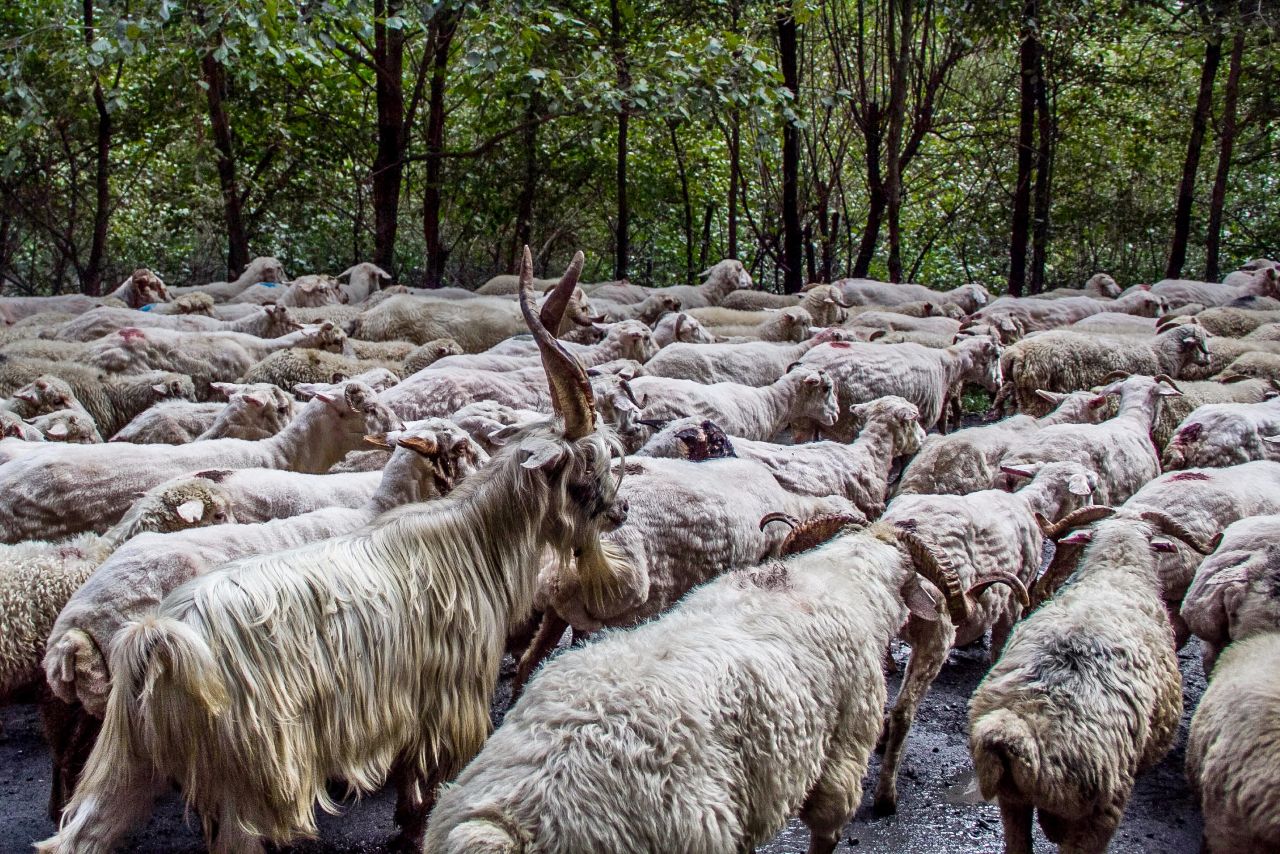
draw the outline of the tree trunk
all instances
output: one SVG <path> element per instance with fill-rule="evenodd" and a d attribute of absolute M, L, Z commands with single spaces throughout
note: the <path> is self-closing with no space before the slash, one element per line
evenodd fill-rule
<path fill-rule="evenodd" d="M 536 91 L 530 95 L 525 112 L 525 126 L 522 131 L 523 172 L 521 190 L 517 207 L 515 235 L 508 261 L 508 272 L 513 273 L 517 272 L 517 257 L 522 246 L 532 246 L 532 222 L 539 175 L 537 151 L 537 139 L 539 123 L 537 119 L 541 103 L 540 93 Z"/>
<path fill-rule="evenodd" d="M 712 221 L 715 211 L 715 202 L 707 202 L 705 206 L 701 234 L 701 243 L 699 257 L 699 269 L 706 269 L 709 265 L 709 258 L 711 239 L 711 229 Z M 0 244 L 1 250 L 4 244 Z"/>
<path fill-rule="evenodd" d="M 372 173 L 372 197 L 374 213 L 374 262 L 388 272 L 394 272 L 396 239 L 398 224 L 398 209 L 406 144 L 403 85 L 404 34 L 402 29 L 386 27 L 384 19 L 399 14 L 401 0 L 374 0 L 374 49 L 373 62 L 376 67 L 375 96 L 377 111 L 377 147 Z"/>
<path fill-rule="evenodd" d="M 1054 124 L 1049 104 L 1044 67 L 1044 45 L 1037 40 L 1035 90 L 1038 141 L 1035 166 L 1034 207 L 1032 230 L 1032 259 L 1029 289 L 1031 294 L 1041 293 L 1045 286 L 1045 273 L 1050 226 L 1050 212 L 1054 143 Z"/>
<path fill-rule="evenodd" d="M 93 98 L 97 115 L 96 140 L 96 170 L 95 177 L 96 199 L 93 234 L 89 258 L 82 275 L 80 285 L 83 293 L 94 296 L 101 293 L 104 260 L 110 212 L 109 175 L 112 125 L 99 75 L 95 72 L 93 76 Z M 83 7 L 84 29 L 84 40 L 87 47 L 95 41 L 94 0 L 84 0 Z"/>
<path fill-rule="evenodd" d="M 683 149 L 680 147 L 676 121 L 668 121 L 668 128 L 677 168 L 677 174 L 681 187 L 682 209 L 682 219 L 685 242 L 685 284 L 691 285 L 695 284 L 693 211 Z"/>
<path fill-rule="evenodd" d="M 225 66 L 213 56 L 213 49 L 206 49 L 201 56 L 202 79 L 205 85 L 210 121 L 216 149 L 218 153 L 217 167 L 223 199 L 228 241 L 227 267 L 229 277 L 237 277 L 249 263 L 248 241 L 242 215 L 240 191 L 238 187 L 231 129 L 223 98 L 225 85 Z M 198 20 L 203 25 L 203 14 L 198 12 Z"/>
<path fill-rule="evenodd" d="M 1038 25 L 1038 0 L 1026 0 L 1023 8 L 1022 37 L 1020 52 L 1020 100 L 1017 157 L 1017 180 L 1014 197 L 1010 247 L 1010 266 L 1008 282 L 1008 293 L 1015 297 L 1023 295 L 1026 281 L 1026 258 L 1030 221 L 1030 202 L 1032 179 L 1034 132 L 1036 105 L 1035 91 L 1036 77 L 1037 40 L 1034 27 Z"/>
<path fill-rule="evenodd" d="M 1219 156 L 1212 193 L 1208 224 L 1205 278 L 1208 282 L 1219 280 L 1220 249 L 1223 214 L 1228 180 L 1237 128 L 1236 110 L 1245 41 L 1244 33 L 1238 30 L 1233 39 L 1228 78 L 1224 95 L 1223 116 L 1219 144 Z"/>
<path fill-rule="evenodd" d="M 727 225 L 727 258 L 738 258 L 738 197 L 740 178 L 740 158 L 739 154 L 740 136 L 740 115 L 736 106 L 731 112 L 731 131 Z"/>
<path fill-rule="evenodd" d="M 878 106 L 873 103 L 867 106 L 867 128 L 865 134 L 865 149 L 866 171 L 869 196 L 869 206 L 867 218 L 851 274 L 855 278 L 866 278 L 875 254 L 884 213 L 887 202 L 883 177 L 881 171 L 881 151 L 880 116 Z"/>
<path fill-rule="evenodd" d="M 1165 273 L 1165 278 L 1179 278 L 1185 264 L 1196 178 L 1206 128 L 1211 110 L 1214 83 L 1221 56 L 1221 36 L 1213 34 L 1206 42 L 1199 90 L 1181 179 L 1179 185 L 1174 218 L 1174 229 L 1168 262 Z"/>
<path fill-rule="evenodd" d="M 888 261 L 889 279 L 893 282 L 902 282 L 900 211 L 901 207 L 901 144 L 905 113 L 906 95 L 912 38 L 912 14 L 915 0 L 898 0 L 890 3 L 888 15 L 890 20 L 889 35 L 890 55 L 894 57 L 890 89 L 889 120 L 888 126 L 885 191 L 890 243 Z M 895 4 L 898 8 L 899 22 L 895 54 L 893 19 Z"/>
<path fill-rule="evenodd" d="M 442 178 L 445 131 L 445 96 L 449 53 L 462 13 L 460 8 L 438 11 L 429 24 L 427 46 L 430 52 L 431 69 L 430 73 L 425 151 L 425 168 L 423 218 L 423 230 L 427 265 L 424 285 L 429 288 L 438 288 L 442 286 L 446 257 L 440 234 L 440 212 L 442 197 Z"/>
<path fill-rule="evenodd" d="M 629 206 L 627 194 L 627 168 L 630 101 L 624 97 L 630 86 L 630 73 L 621 11 L 618 0 L 610 0 L 611 44 L 615 66 L 617 87 L 624 95 L 617 117 L 617 138 L 616 177 L 617 211 L 615 235 L 615 279 L 627 279 L 629 264 Z"/>
<path fill-rule="evenodd" d="M 799 129 L 784 117 L 783 134 L 783 252 L 784 292 L 798 293 L 804 285 L 803 256 L 803 239 L 799 208 Z M 799 75 L 798 70 L 798 34 L 794 10 L 789 6 L 777 19 L 777 26 L 781 68 L 785 87 L 790 91 L 792 108 L 798 108 Z"/>

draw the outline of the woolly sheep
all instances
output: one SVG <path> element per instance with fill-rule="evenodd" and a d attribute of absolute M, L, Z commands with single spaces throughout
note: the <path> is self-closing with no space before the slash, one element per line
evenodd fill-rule
<path fill-rule="evenodd" d="M 801 305 L 784 309 L 759 313 L 751 312 L 731 312 L 727 317 L 723 313 L 730 311 L 719 307 L 696 309 L 690 313 L 720 338 L 788 342 L 799 342 L 809 338 L 815 326 L 814 318 Z M 722 313 L 719 317 L 715 313 Z"/>
<path fill-rule="evenodd" d="M 346 293 L 335 278 L 321 274 L 311 274 L 297 277 L 290 283 L 261 283 L 251 286 L 228 301 L 232 303 L 274 304 L 293 307 L 317 307 L 345 303 L 347 299 Z"/>
<path fill-rule="evenodd" d="M 935 303 L 951 302 L 956 304 L 967 313 L 977 312 L 990 301 L 990 293 L 980 284 L 972 283 L 959 286 L 949 291 L 937 291 L 918 284 L 902 283 L 889 283 L 866 279 L 849 278 L 836 281 L 832 284 L 841 291 L 847 302 L 857 305 L 891 306 L 914 301 L 923 301 Z"/>
<path fill-rule="evenodd" d="M 0 436 L 4 439 L 14 439 L 25 443 L 32 442 L 36 443 L 45 441 L 43 434 L 33 426 L 11 411 L 0 409 Z M 0 459 L 5 458 L 5 442 L 0 439 Z"/>
<path fill-rule="evenodd" d="M 649 327 L 637 320 L 628 320 L 609 324 L 603 340 L 597 344 L 574 349 L 574 355 L 587 368 L 616 359 L 632 359 L 644 363 L 658 351 Z M 487 353 L 446 356 L 429 366 L 429 370 L 461 369 L 502 372 L 524 368 L 536 367 L 539 363 L 539 355 L 494 355 Z"/>
<path fill-rule="evenodd" d="M 391 280 L 391 275 L 377 265 L 370 262 L 361 262 L 338 274 L 337 279 L 347 279 L 347 283 L 341 286 L 343 294 L 347 297 L 344 301 L 353 304 L 362 303 L 372 294 L 382 289 L 383 283 Z"/>
<path fill-rule="evenodd" d="M 1090 541 L 1072 583 L 1014 628 L 1002 655 L 977 689 L 969 705 L 969 743 L 982 796 L 999 800 L 1004 829 L 1006 854 L 1031 854 L 1033 812 L 1037 810 L 1044 833 L 1064 851 L 1104 852 L 1121 819 L 1137 774 L 1159 761 L 1171 748 L 1182 712 L 1181 678 L 1152 557 L 1152 539 L 1175 530 L 1160 513 L 1132 514 L 1122 512 L 1088 530 L 1072 534 L 1060 542 Z"/>
<path fill-rule="evenodd" d="M 262 338 L 276 338 L 297 330 L 299 325 L 288 309 L 282 306 L 267 306 L 253 309 L 239 320 L 221 320 L 196 314 L 171 315 L 111 308 L 97 308 L 61 325 L 51 337 L 66 341 L 94 341 L 125 327 L 156 328 L 196 332 L 238 332 Z"/>
<path fill-rule="evenodd" d="M 122 306 L 122 302 L 113 298 L 97 298 L 79 294 L 68 294 L 56 296 L 29 296 L 0 298 L 0 323 L 11 325 L 37 314 L 51 312 L 79 314 L 101 305 Z"/>
<path fill-rule="evenodd" d="M 1266 440 L 1280 434 L 1280 398 L 1274 397 L 1266 402 L 1209 404 L 1198 407 L 1179 423 L 1164 453 L 1162 466 L 1167 470 L 1230 466 L 1254 460 L 1271 460 L 1280 462 L 1280 446 Z"/>
<path fill-rule="evenodd" d="M 1250 295 L 1280 297 L 1280 271 L 1273 268 L 1263 268 L 1255 271 L 1238 286 L 1226 284 L 1175 279 L 1161 280 L 1151 287 L 1151 292 L 1162 297 L 1172 306 L 1195 302 L 1207 306 L 1220 306 L 1228 304 L 1242 296 Z"/>
<path fill-rule="evenodd" d="M 1227 645 L 1256 633 L 1280 629 L 1280 614 L 1274 593 L 1280 572 L 1280 515 L 1260 515 L 1239 519 L 1226 527 L 1214 552 L 1201 562 L 1181 604 L 1180 615 L 1190 631 L 1201 640 L 1204 670 L 1207 675 L 1213 674 L 1218 657 Z"/>
<path fill-rule="evenodd" d="M 298 383 L 330 382 L 337 378 L 346 378 L 374 368 L 400 368 L 393 363 L 385 363 L 375 360 L 363 360 L 342 354 L 317 349 L 297 347 L 278 351 L 255 363 L 238 378 L 239 383 L 269 383 L 284 389 L 290 389 Z"/>
<path fill-rule="evenodd" d="M 373 391 L 362 383 L 350 382 L 342 394 L 320 394 L 278 435 L 255 442 L 239 439 L 214 439 L 182 445 L 58 445 L 0 466 L 0 538 L 7 543 L 35 536 L 51 537 L 107 528 L 124 513 L 123 498 L 174 476 L 202 468 L 286 467 L 301 471 L 323 472 L 348 450 L 358 446 L 363 435 L 398 426 L 398 420 L 375 400 Z"/>
<path fill-rule="evenodd" d="M 654 327 L 653 339 L 659 348 L 664 348 L 670 344 L 678 342 L 696 344 L 704 344 L 716 342 L 716 337 L 702 323 L 688 313 L 678 312 L 664 316 Z"/>
<path fill-rule="evenodd" d="M 1092 297 L 1096 299 L 1113 299 L 1121 295 L 1122 290 L 1112 277 L 1105 273 L 1097 273 L 1088 279 L 1081 288 L 1066 287 L 1031 295 L 1035 299 L 1055 299 L 1082 295 Z"/>
<path fill-rule="evenodd" d="M 735 290 L 723 298 L 719 304 L 725 308 L 748 311 L 757 311 L 768 308 L 775 308 L 780 309 L 798 305 L 802 294 L 778 294 L 765 291 L 749 290 Z"/>
<path fill-rule="evenodd" d="M 417 347 L 404 358 L 401 368 L 404 375 L 408 376 L 422 369 L 447 356 L 462 354 L 462 348 L 452 339 L 444 338 L 430 341 Z"/>
<path fill-rule="evenodd" d="M 97 444 L 103 441 L 91 416 L 80 407 L 59 410 L 41 415 L 29 420 L 32 425 L 43 434 L 48 441 L 76 444 Z"/>
<path fill-rule="evenodd" d="M 1069 325 L 1088 316 L 1104 312 L 1120 312 L 1147 317 L 1158 317 L 1167 309 L 1163 299 L 1145 290 L 1139 290 L 1114 300 L 1100 300 L 1089 297 L 1072 297 L 1050 300 L 1027 298 L 1001 297 L 993 301 L 977 313 L 982 318 L 1001 315 L 1011 315 L 1021 323 L 1025 331 L 1044 330 Z"/>
<path fill-rule="evenodd" d="M 625 283 L 613 283 L 602 285 L 593 290 L 592 297 L 621 304 L 637 303 L 656 293 L 664 293 L 678 298 L 683 309 L 687 310 L 719 304 L 726 296 L 736 290 L 750 288 L 752 283 L 751 277 L 741 262 L 734 259 L 724 259 L 703 272 L 704 282 L 697 286 L 680 285 L 663 288 L 643 288 Z"/>
<path fill-rule="evenodd" d="M 597 538 L 602 527 L 616 523 L 610 435 L 596 426 L 582 369 L 557 345 L 548 328 L 558 326 L 560 308 L 553 307 L 542 324 L 530 305 L 531 256 L 527 248 L 522 265 L 521 309 L 543 346 L 560 422 L 531 428 L 453 495 L 392 514 L 366 530 L 290 552 L 238 561 L 184 586 L 165 599 L 156 616 L 127 628 L 114 645 L 112 690 L 104 727 L 58 837 L 41 844 L 44 851 L 75 850 L 94 840 L 107 847 L 147 812 L 155 780 L 181 779 L 184 795 L 218 831 L 218 846 L 246 849 L 260 836 L 279 841 L 314 830 L 314 804 L 333 809 L 324 784 L 336 776 L 365 791 L 379 784 L 395 764 L 401 789 L 402 845 L 419 847 L 435 782 L 453 776 L 478 750 L 487 733 L 489 701 L 509 626 L 527 614 L 535 570 L 544 549 L 575 558 L 578 570 L 606 587 L 613 569 Z M 567 298 L 583 262 L 579 252 L 551 300 Z M 231 773 L 232 767 L 286 767 L 294 772 L 257 778 Z M 174 680 L 172 651 L 197 668 Z M 255 702 L 259 686 L 284 686 L 269 704 Z M 329 656 L 330 645 L 375 651 L 379 654 Z M 352 706 L 350 684 L 370 686 Z M 336 728 L 331 737 L 313 737 L 324 721 Z M 258 612 L 256 589 L 275 616 Z M 149 672 L 147 692 L 132 675 Z M 306 576 L 305 589 L 286 579 Z M 180 731 L 182 744 L 163 745 Z M 211 707 L 236 711 L 210 716 Z"/>
<path fill-rule="evenodd" d="M 157 303 L 146 309 L 149 313 L 165 315 L 196 315 L 214 317 L 215 303 L 212 297 L 205 293 L 197 292 L 186 294 L 169 302 Z"/>
<path fill-rule="evenodd" d="M 808 340 L 797 344 L 781 344 L 770 342 L 699 344 L 672 343 L 663 347 L 645 366 L 651 376 L 663 376 L 709 384 L 721 382 L 734 382 L 758 387 L 771 384 L 787 372 L 789 366 L 802 358 L 809 350 L 825 342 L 842 340 L 841 330 L 830 329 L 821 331 Z"/>
<path fill-rule="evenodd" d="M 42 661 L 49 632 L 67 600 L 98 566 L 133 536 L 146 532 L 169 532 L 236 521 L 226 499 L 219 488 L 201 479 L 183 478 L 152 489 L 137 499 L 119 522 L 104 534 L 83 534 L 64 542 L 29 541 L 0 546 L 0 609 L 6 630 L 0 634 L 0 703 L 6 703 L 18 691 L 42 682 Z"/>
<path fill-rule="evenodd" d="M 1038 429 L 1060 424 L 1094 423 L 1101 408 L 1095 405 L 1096 395 L 1086 390 L 1067 394 L 1041 392 L 1056 408 L 1048 415 L 1038 419 L 1025 415 L 1016 415 L 992 424 L 977 426 L 950 433 L 930 435 L 903 471 L 896 490 L 897 494 L 948 494 L 961 495 L 997 486 L 1000 461 L 1014 443 L 1023 435 Z"/>
<path fill-rule="evenodd" d="M 896 702 L 886 718 L 881 766 L 874 807 L 877 814 L 891 814 L 897 810 L 897 776 L 906 739 L 919 705 L 946 662 L 950 648 L 980 641 L 988 630 L 992 631 L 991 658 L 997 660 L 1011 629 L 1028 605 L 1026 590 L 1040 569 L 1044 538 L 1037 519 L 1058 520 L 1088 501 L 1096 485 L 1096 477 L 1076 462 L 1047 463 L 1019 473 L 1031 479 L 1025 488 L 1016 494 L 993 489 L 962 495 L 903 495 L 891 502 L 881 521 L 914 532 L 920 544 L 914 560 L 931 561 L 955 574 L 962 588 L 969 591 L 969 608 L 956 608 L 939 589 L 926 582 L 921 586 L 938 604 L 936 614 L 910 616 L 901 633 L 911 648 L 911 656 Z M 994 578 L 1003 581 L 1000 586 L 983 587 Z M 954 622 L 947 618 L 948 607 L 957 616 Z M 1014 579 L 1001 578 L 1000 572 L 1010 573 Z"/>
<path fill-rule="evenodd" d="M 1246 851 L 1273 851 L 1280 848 L 1280 801 L 1277 797 L 1276 767 L 1280 767 L 1280 757 L 1275 734 L 1280 725 L 1280 692 L 1271 674 L 1280 651 L 1280 632 L 1273 630 L 1236 642 L 1224 653 L 1192 719 L 1186 751 L 1187 774 L 1199 798 L 1205 821 L 1203 850 L 1208 854 L 1229 854 Z"/>
<path fill-rule="evenodd" d="M 658 292 L 638 303 L 630 304 L 615 304 L 592 296 L 592 304 L 597 307 L 608 321 L 613 322 L 632 319 L 637 320 L 651 326 L 655 324 L 668 313 L 680 311 L 681 307 L 681 300 L 673 294 Z"/>
<path fill-rule="evenodd" d="M 172 299 L 163 281 L 149 269 L 137 268 L 118 287 L 106 295 L 120 300 L 132 309 L 139 309 L 147 305 L 168 303 Z"/>
<path fill-rule="evenodd" d="M 0 401 L 0 409 L 5 409 L 24 419 L 63 409 L 80 407 L 79 401 L 75 397 L 70 385 L 59 377 L 48 375 L 39 377 L 14 391 L 8 400 Z"/>
<path fill-rule="evenodd" d="M 263 282 L 285 283 L 289 280 L 280 262 L 273 257 L 256 257 L 235 280 L 228 282 L 216 282 L 205 285 L 170 288 L 170 292 L 175 298 L 185 293 L 198 292 L 207 293 L 220 303 L 225 302 L 256 283 Z"/>
<path fill-rule="evenodd" d="M 478 854 L 484 852 L 680 851 L 689 854 L 748 851 L 768 839 L 797 811 L 811 829 L 813 854 L 830 854 L 860 799 L 862 779 L 879 730 L 886 689 L 881 667 L 884 650 L 906 615 L 917 580 L 898 544 L 897 532 L 884 526 L 839 539 L 786 561 L 728 573 L 694 591 L 660 619 L 559 656 L 539 673 L 477 758 L 443 794 L 431 817 L 425 849 L 432 854 Z M 636 743 L 646 743 L 662 761 L 633 761 Z"/>
<path fill-rule="evenodd" d="M 894 394 L 913 402 L 920 410 L 920 423 L 926 430 L 934 425 L 942 414 L 944 399 L 952 387 L 965 382 L 979 382 L 992 391 L 999 387 L 999 346 L 990 338 L 980 337 L 963 340 L 943 350 L 935 350 L 912 343 L 884 345 L 856 342 L 839 342 L 825 343 L 806 352 L 798 361 L 807 368 L 825 370 L 836 383 L 842 415 L 834 426 L 823 431 L 825 435 L 844 441 L 851 439 L 853 425 L 846 413 L 853 404 L 868 401 L 887 394 Z"/>

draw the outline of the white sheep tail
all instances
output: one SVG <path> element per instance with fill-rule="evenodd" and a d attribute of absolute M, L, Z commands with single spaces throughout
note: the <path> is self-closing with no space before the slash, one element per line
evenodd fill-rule
<path fill-rule="evenodd" d="M 443 851 L 439 854 L 521 854 L 524 850 L 524 845 L 520 835 L 507 827 L 505 823 L 486 818 L 472 818 L 457 825 L 450 831 L 445 841 Z"/>
<path fill-rule="evenodd" d="M 995 709 L 981 716 L 973 725 L 970 737 L 970 746 L 980 790 L 984 798 L 990 799 L 1004 791 L 1021 788 L 1019 783 L 1038 776 L 1040 761 L 1039 745 L 1027 724 L 1021 717 L 1006 709 Z"/>

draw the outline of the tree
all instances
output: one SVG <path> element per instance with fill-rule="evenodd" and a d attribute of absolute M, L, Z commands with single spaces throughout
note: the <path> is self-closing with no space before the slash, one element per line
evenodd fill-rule
<path fill-rule="evenodd" d="M 788 116 L 784 111 L 782 156 L 783 194 L 782 202 L 784 291 L 788 293 L 798 293 L 804 285 L 803 254 L 803 239 L 799 208 L 799 129 L 794 115 Z M 777 23 L 778 45 L 783 82 L 792 104 L 797 103 L 799 91 L 798 52 L 798 33 L 794 7 L 788 5 L 779 12 Z"/>
<path fill-rule="evenodd" d="M 1017 154 L 1017 176 L 1013 200 L 1008 291 L 1013 296 L 1023 296 L 1026 279 L 1026 253 L 1028 242 L 1032 172 L 1035 156 L 1034 138 L 1036 107 L 1038 42 L 1035 31 L 1038 24 L 1038 0 L 1025 0 L 1022 13 L 1022 30 L 1020 50 L 1019 107 Z"/>
<path fill-rule="evenodd" d="M 1223 112 L 1219 140 L 1219 155 L 1212 192 L 1207 228 L 1205 277 L 1206 281 L 1217 281 L 1220 275 L 1219 262 L 1223 215 L 1232 156 L 1237 130 L 1236 112 L 1245 45 L 1245 33 L 1241 27 L 1233 36 L 1228 75 L 1223 102 Z"/>

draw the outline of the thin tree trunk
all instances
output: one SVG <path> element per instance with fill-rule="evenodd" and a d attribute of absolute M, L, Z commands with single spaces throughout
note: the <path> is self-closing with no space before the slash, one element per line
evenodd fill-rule
<path fill-rule="evenodd" d="M 532 244 L 532 227 L 534 208 L 539 176 L 537 152 L 537 137 L 539 124 L 536 120 L 540 109 L 541 99 L 540 93 L 536 91 L 531 94 L 526 106 L 525 115 L 525 126 L 522 133 L 523 172 L 521 190 L 517 207 L 515 237 L 508 260 L 508 272 L 516 273 L 516 260 L 520 247 Z"/>
<path fill-rule="evenodd" d="M 243 220 L 241 195 L 238 186 L 231 128 L 224 101 L 225 67 L 215 58 L 212 47 L 202 51 L 200 60 L 214 144 L 218 153 L 217 168 L 223 198 L 228 242 L 227 266 L 229 277 L 238 276 L 249 263 L 248 239 Z M 205 24 L 203 8 L 197 7 L 197 23 Z"/>
<path fill-rule="evenodd" d="M 716 205 L 712 202 L 707 202 L 705 206 L 701 234 L 701 243 L 699 257 L 699 269 L 706 269 L 709 265 L 709 258 L 711 238 L 711 227 Z M 0 244 L 1 250 L 4 244 Z"/>
<path fill-rule="evenodd" d="M 822 253 L 822 272 L 821 281 L 827 283 L 833 282 L 834 274 L 834 255 L 836 243 L 839 237 L 840 215 L 839 210 L 831 213 L 829 228 L 824 229 Z"/>
<path fill-rule="evenodd" d="M 1017 157 L 1017 180 L 1014 197 L 1011 230 L 1008 293 L 1013 296 L 1023 296 L 1026 279 L 1026 258 L 1028 242 L 1033 159 L 1035 154 L 1033 144 L 1036 103 L 1035 95 L 1036 77 L 1037 39 L 1033 28 L 1038 25 L 1038 0 L 1027 0 L 1023 7 L 1022 40 L 1020 50 L 1020 100 Z"/>
<path fill-rule="evenodd" d="M 784 292 L 798 293 L 804 285 L 803 256 L 803 240 L 799 208 L 799 129 L 784 117 L 783 134 L 783 211 L 783 254 Z M 797 25 L 793 9 L 789 6 L 778 16 L 777 25 L 780 59 L 784 85 L 791 93 L 791 105 L 799 107 L 798 38 Z"/>
<path fill-rule="evenodd" d="M 628 141 L 630 102 L 625 96 L 629 89 L 631 81 L 621 9 L 618 0 L 610 0 L 610 35 L 618 89 L 624 94 L 617 117 L 616 193 L 617 197 L 617 211 L 615 235 L 615 279 L 627 279 L 629 264 L 629 205 L 627 191 Z"/>
<path fill-rule="evenodd" d="M 805 264 L 807 273 L 806 282 L 813 282 L 817 280 L 817 270 L 816 251 L 812 235 L 812 223 L 807 223 L 803 230 L 803 239 L 805 259 Z"/>
<path fill-rule="evenodd" d="M 112 125 L 99 75 L 95 72 L 93 76 L 93 98 L 97 115 L 96 140 L 96 172 L 95 176 L 96 202 L 93 233 L 89 257 L 80 282 L 83 293 L 96 296 L 101 293 L 104 260 L 110 212 L 109 177 Z M 87 47 L 95 41 L 94 0 L 84 0 L 83 6 L 84 26 L 84 40 Z"/>
<path fill-rule="evenodd" d="M 1238 31 L 1234 36 L 1230 58 L 1228 78 L 1224 94 L 1223 117 L 1219 143 L 1219 155 L 1211 199 L 1207 235 L 1205 280 L 1218 281 L 1220 273 L 1220 250 L 1223 214 L 1228 180 L 1237 128 L 1236 111 L 1245 40 L 1244 32 Z"/>
<path fill-rule="evenodd" d="M 403 86 L 404 33 L 402 29 L 386 27 L 385 18 L 399 14 L 400 0 L 374 0 L 374 49 L 373 62 L 376 68 L 375 97 L 377 108 L 377 147 L 372 176 L 372 197 L 374 213 L 374 262 L 387 271 L 394 271 L 399 202 L 406 143 Z"/>
<path fill-rule="evenodd" d="M 889 120 L 886 159 L 886 203 L 888 218 L 890 245 L 888 259 L 889 281 L 902 282 L 900 211 L 901 207 L 901 144 L 905 113 L 908 68 L 912 41 L 912 13 L 915 0 L 897 0 L 889 5 L 890 22 L 889 33 L 890 54 L 894 57 L 890 89 Z M 899 19 L 895 56 L 894 48 L 893 7 L 898 6 Z"/>
<path fill-rule="evenodd" d="M 866 171 L 869 196 L 869 206 L 867 218 L 852 271 L 853 278 L 866 278 L 873 261 L 887 201 L 881 169 L 881 143 L 879 110 L 875 104 L 869 104 L 867 111 L 867 125 L 865 144 Z"/>
<path fill-rule="evenodd" d="M 731 112 L 731 131 L 727 225 L 727 258 L 738 258 L 738 189 L 740 181 L 740 160 L 739 156 L 740 134 L 740 115 L 736 106 Z"/>
<path fill-rule="evenodd" d="M 425 154 L 423 221 L 424 242 L 427 259 L 425 287 L 437 288 L 442 285 L 446 259 L 440 232 L 440 211 L 442 199 L 442 179 L 445 130 L 445 98 L 449 53 L 462 13 L 460 8 L 453 10 L 440 10 L 431 20 L 428 33 L 431 69 L 430 73 Z"/>
<path fill-rule="evenodd" d="M 1044 290 L 1050 225 L 1054 129 L 1048 98 L 1044 67 L 1044 44 L 1037 39 L 1035 91 L 1038 142 L 1036 155 L 1034 197 L 1034 208 L 1032 228 L 1032 259 L 1029 292 L 1037 295 Z"/>
<path fill-rule="evenodd" d="M 1206 42 L 1199 90 L 1176 202 L 1173 235 L 1165 274 L 1165 278 L 1179 278 L 1185 265 L 1187 245 L 1189 237 L 1196 178 L 1204 137 L 1211 109 L 1214 83 L 1221 56 L 1221 37 L 1214 33 Z"/>
<path fill-rule="evenodd" d="M 682 219 L 685 242 L 685 284 L 695 285 L 693 213 L 683 149 L 680 146 L 677 129 L 677 122 L 668 120 L 668 128 L 677 168 L 677 173 L 681 187 L 682 209 Z"/>

